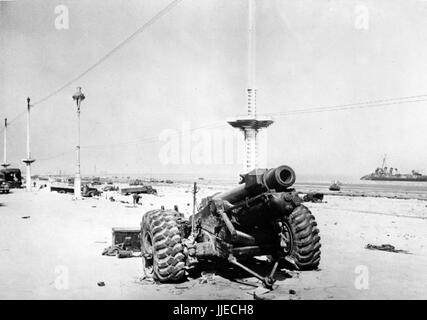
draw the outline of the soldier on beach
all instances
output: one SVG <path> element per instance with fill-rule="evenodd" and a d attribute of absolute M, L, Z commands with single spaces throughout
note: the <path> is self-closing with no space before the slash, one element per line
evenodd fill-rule
<path fill-rule="evenodd" d="M 133 195 L 133 204 L 135 207 L 138 203 L 139 205 L 139 200 L 141 197 L 139 194 L 135 193 Z"/>

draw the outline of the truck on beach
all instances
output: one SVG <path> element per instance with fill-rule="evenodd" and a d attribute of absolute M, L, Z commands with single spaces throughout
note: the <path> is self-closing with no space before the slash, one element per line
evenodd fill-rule
<path fill-rule="evenodd" d="M 21 188 L 22 186 L 22 178 L 20 169 L 16 168 L 9 168 L 5 169 L 1 169 L 0 172 L 4 177 L 5 180 L 8 184 L 10 188 Z"/>
<path fill-rule="evenodd" d="M 59 193 L 69 193 L 74 194 L 74 184 L 69 182 L 59 182 L 55 181 L 57 182 L 52 182 L 50 188 L 51 191 L 55 191 Z M 81 189 L 83 198 L 84 197 L 91 197 L 98 196 L 102 193 L 98 189 L 91 187 L 87 185 L 82 185 Z"/>
<path fill-rule="evenodd" d="M 3 193 L 9 193 L 10 190 L 9 183 L 7 182 L 3 173 L 0 173 L 0 192 Z"/>

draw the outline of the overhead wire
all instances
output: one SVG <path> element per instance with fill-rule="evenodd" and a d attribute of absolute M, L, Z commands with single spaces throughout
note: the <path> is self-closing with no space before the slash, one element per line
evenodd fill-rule
<path fill-rule="evenodd" d="M 42 103 L 49 99 L 69 86 L 73 83 L 80 79 L 90 72 L 120 49 L 139 34 L 145 30 L 156 22 L 170 11 L 179 4 L 182 0 L 176 0 L 172 1 L 149 20 L 141 26 L 129 36 L 113 48 L 88 68 L 73 78 L 51 93 L 31 104 L 34 106 Z"/>
<path fill-rule="evenodd" d="M 81 149 L 106 148 L 104 147 L 113 148 L 119 146 L 138 145 L 142 145 L 155 142 L 160 142 L 158 134 L 157 136 L 153 136 L 145 138 L 109 144 L 87 145 L 81 146 Z M 208 129 L 208 128 L 212 129 L 224 126 L 226 125 L 222 123 L 217 122 L 214 123 L 197 127 L 186 130 L 177 130 L 176 129 L 177 133 L 192 132 L 203 129 Z M 66 154 L 71 154 L 75 150 L 69 150 L 71 151 L 66 151 L 56 155 L 50 157 L 44 158 L 39 159 L 38 161 L 45 161 L 55 159 Z"/>
<path fill-rule="evenodd" d="M 31 104 L 32 108 L 33 107 L 40 104 L 46 101 L 54 96 L 78 80 L 82 78 L 110 57 L 130 41 L 136 37 L 140 33 L 144 31 L 156 22 L 184 0 L 174 0 L 162 9 L 149 20 L 141 26 L 135 31 L 105 54 L 99 59 L 89 67 L 79 74 L 66 82 L 57 89 L 38 100 Z M 8 123 L 11 124 L 25 114 L 26 110 L 23 111 L 9 121 Z"/>
<path fill-rule="evenodd" d="M 307 113 L 330 112 L 335 111 L 377 107 L 395 105 L 406 103 L 411 103 L 427 101 L 427 95 L 415 95 L 417 96 L 410 96 L 397 98 L 387 99 L 370 100 L 365 102 L 361 102 L 348 104 L 335 105 L 328 107 L 314 107 L 303 109 L 292 110 L 283 112 L 271 113 L 266 114 L 280 117 L 284 116 Z M 145 138 L 109 144 L 100 144 L 81 146 L 82 149 L 102 148 L 109 147 L 109 148 L 127 145 L 139 145 L 159 141 L 159 135 Z M 214 128 L 224 126 L 225 123 L 217 122 L 210 124 L 188 129 L 190 133 L 194 131 L 207 128 Z M 51 157 L 39 159 L 41 161 L 51 160 L 74 151 L 67 151 Z M 425 99 L 409 100 L 407 101 L 402 99 L 406 99 L 418 97 L 425 97 Z M 399 100 L 401 101 L 394 101 Z M 377 103 L 382 102 L 384 103 Z"/>
<path fill-rule="evenodd" d="M 421 95 L 403 96 L 403 97 L 379 99 L 375 100 L 369 100 L 361 102 L 341 104 L 329 106 L 314 107 L 269 113 L 263 114 L 278 117 L 300 114 L 328 112 L 346 110 L 372 108 L 397 105 L 407 103 L 413 103 L 427 101 L 427 94 L 419 94 Z M 89 67 L 77 75 L 66 82 L 58 88 L 30 105 L 34 107 L 45 102 L 75 82 L 82 78 L 110 57 L 138 35 L 156 22 L 184 0 L 174 0 L 169 3 L 155 15 L 109 51 Z M 81 148 L 96 148 L 113 147 L 127 145 L 147 143 L 158 141 L 159 136 L 153 136 L 147 138 L 109 144 L 103 144 L 82 146 Z M 27 110 L 24 110 L 8 122 L 8 126 L 12 124 L 25 114 Z M 193 127 L 190 131 L 206 128 L 219 126 L 215 123 L 194 128 Z M 67 151 L 52 157 L 39 159 L 42 161 L 56 158 L 74 151 Z M 3 127 L 1 131 L 5 131 Z"/>
<path fill-rule="evenodd" d="M 395 98 L 383 99 L 375 100 L 371 100 L 363 102 L 351 103 L 319 107 L 314 107 L 299 109 L 278 112 L 268 113 L 263 114 L 265 115 L 277 116 L 304 113 L 310 113 L 325 112 L 347 110 L 355 109 L 372 108 L 384 106 L 390 106 L 398 104 L 419 102 L 427 100 L 427 95 L 418 95 L 414 96 L 410 96 Z M 410 99 L 420 98 L 425 96 L 425 99 L 409 100 Z"/>

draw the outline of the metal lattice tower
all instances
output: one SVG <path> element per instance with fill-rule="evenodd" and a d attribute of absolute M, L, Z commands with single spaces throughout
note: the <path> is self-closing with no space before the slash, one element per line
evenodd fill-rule
<path fill-rule="evenodd" d="M 247 115 L 234 118 L 227 121 L 230 125 L 243 131 L 245 144 L 245 157 L 243 167 L 243 171 L 245 174 L 258 166 L 258 147 L 257 136 L 260 129 L 266 128 L 272 124 L 273 120 L 268 117 L 261 117 L 257 116 L 256 103 L 256 96 L 257 92 L 256 85 L 256 45 L 255 0 L 249 0 L 248 38 L 248 77 L 247 100 Z"/>

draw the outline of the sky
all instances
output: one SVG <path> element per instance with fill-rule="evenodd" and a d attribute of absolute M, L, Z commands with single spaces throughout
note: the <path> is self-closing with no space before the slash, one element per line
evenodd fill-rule
<path fill-rule="evenodd" d="M 74 173 L 76 160 L 77 118 L 73 94 L 79 85 L 87 98 L 81 103 L 81 174 L 122 173 L 179 174 L 184 175 L 230 177 L 242 172 L 242 134 L 227 125 L 226 119 L 246 112 L 248 0 L 183 0 L 153 24 L 138 34 L 85 75 L 45 101 L 31 108 L 31 156 L 37 160 L 32 167 L 33 173 Z M 403 173 L 415 169 L 427 173 L 427 149 L 425 145 L 427 133 L 427 101 L 348 110 L 282 115 L 297 110 L 427 94 L 427 1 L 314 1 L 256 0 L 256 77 L 258 114 L 272 114 L 275 123 L 260 135 L 260 151 L 263 165 L 269 167 L 286 164 L 294 168 L 298 176 L 357 177 L 373 172 L 387 153 L 387 164 Z M 170 3 L 170 0 L 18 0 L 0 2 L 0 118 L 15 119 L 8 128 L 8 162 L 17 167 L 26 155 L 26 98 L 31 97 L 31 103 L 41 100 L 90 67 Z M 68 9 L 68 29 L 57 29 L 55 22 L 63 11 L 54 11 L 61 4 Z M 4 140 L 0 139 L 1 154 Z"/>

